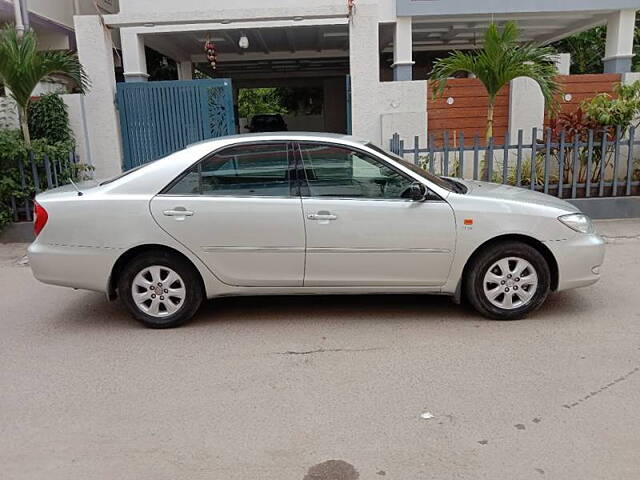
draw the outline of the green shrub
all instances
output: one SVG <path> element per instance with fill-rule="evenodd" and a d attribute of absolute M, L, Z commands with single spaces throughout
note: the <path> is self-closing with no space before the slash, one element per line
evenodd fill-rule
<path fill-rule="evenodd" d="M 39 139 L 45 140 L 49 144 L 60 142 L 73 142 L 73 136 L 69 124 L 68 107 L 57 93 L 44 94 L 37 100 L 30 102 L 28 110 L 28 122 L 32 140 Z"/>
<path fill-rule="evenodd" d="M 545 179 L 544 169 L 545 171 L 545 158 L 540 155 L 536 155 L 535 159 L 534 174 L 535 185 L 543 185 Z M 521 167 L 521 185 L 531 186 L 531 157 L 527 158 L 523 159 Z M 549 183 L 557 183 L 558 179 L 558 176 L 555 169 L 549 164 Z M 508 181 L 510 185 L 517 185 L 517 173 L 515 169 L 509 172 Z"/>
<path fill-rule="evenodd" d="M 618 84 L 615 88 L 616 98 L 604 93 L 598 95 L 592 99 L 582 103 L 581 107 L 589 118 L 593 119 L 599 126 L 606 127 L 621 127 L 623 132 L 634 123 L 634 121 L 640 112 L 640 81 L 637 81 L 629 85 Z"/>
<path fill-rule="evenodd" d="M 29 151 L 26 147 L 20 131 L 16 130 L 0 130 L 0 231 L 11 219 L 10 203 L 13 196 L 19 204 L 34 195 L 35 189 L 30 173 L 31 168 Z M 64 167 L 58 176 L 59 184 L 68 183 L 69 179 L 76 180 L 87 180 L 91 175 L 92 167 L 82 164 L 69 164 L 68 160 L 70 152 L 75 148 L 72 138 L 65 141 L 50 142 L 46 139 L 39 138 L 32 141 L 33 158 L 40 174 L 40 183 L 39 187 L 42 191 L 47 189 L 46 177 L 43 173 L 43 169 L 45 154 L 52 162 L 58 162 Z M 25 168 L 26 178 L 25 187 L 23 188 L 18 164 L 21 159 Z"/>

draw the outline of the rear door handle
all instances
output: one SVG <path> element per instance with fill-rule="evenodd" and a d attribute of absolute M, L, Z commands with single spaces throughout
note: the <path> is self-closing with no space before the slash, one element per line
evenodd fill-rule
<path fill-rule="evenodd" d="M 337 216 L 333 214 L 327 213 L 318 213 L 314 214 L 310 214 L 306 217 L 311 220 L 336 220 Z"/>
<path fill-rule="evenodd" d="M 166 216 L 180 217 L 184 217 L 193 216 L 195 212 L 187 210 L 183 208 L 177 207 L 177 208 L 170 210 L 166 210 L 162 212 Z"/>

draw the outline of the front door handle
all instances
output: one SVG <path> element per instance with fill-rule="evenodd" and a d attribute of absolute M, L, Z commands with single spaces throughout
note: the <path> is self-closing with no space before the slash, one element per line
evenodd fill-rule
<path fill-rule="evenodd" d="M 319 212 L 315 214 L 310 214 L 306 217 L 310 220 L 323 220 L 327 221 L 332 220 L 336 220 L 337 216 L 328 212 Z"/>

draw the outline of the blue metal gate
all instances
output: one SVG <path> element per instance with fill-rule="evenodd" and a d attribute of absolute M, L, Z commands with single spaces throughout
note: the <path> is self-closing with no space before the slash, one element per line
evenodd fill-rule
<path fill-rule="evenodd" d="M 143 82 L 121 83 L 117 84 L 117 103 L 119 111 L 124 157 L 122 169 L 127 170 L 179 150 L 194 142 L 235 133 L 235 123 L 231 79 L 213 79 L 208 80 Z"/>

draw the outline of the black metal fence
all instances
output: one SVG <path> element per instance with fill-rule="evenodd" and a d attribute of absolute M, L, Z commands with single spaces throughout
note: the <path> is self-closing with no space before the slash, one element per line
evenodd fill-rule
<path fill-rule="evenodd" d="M 9 197 L 8 201 L 14 221 L 32 221 L 33 211 L 33 197 L 38 193 L 70 183 L 70 179 L 77 178 L 83 165 L 79 162 L 75 152 L 70 152 L 68 156 L 62 159 L 51 159 L 46 153 L 40 158 L 36 158 L 32 152 L 26 161 L 17 158 L 13 171 L 8 173 L 21 188 L 20 194 Z"/>
<path fill-rule="evenodd" d="M 526 188 L 566 198 L 610 197 L 640 195 L 640 163 L 634 152 L 640 141 L 636 139 L 635 127 L 623 132 L 622 128 L 603 130 L 592 130 L 576 132 L 558 132 L 548 129 L 541 132 L 535 128 L 531 132 L 531 141 L 523 142 L 524 132 L 519 129 L 515 145 L 508 131 L 503 139 L 492 138 L 486 142 L 478 136 L 467 142 L 463 134 L 453 135 L 445 132 L 440 142 L 430 135 L 427 144 L 422 148 L 418 135 L 414 139 L 414 144 L 408 149 L 398 134 L 394 134 L 390 142 L 390 150 L 398 155 L 412 158 L 414 163 L 435 174 L 477 180 L 484 180 Z"/>

